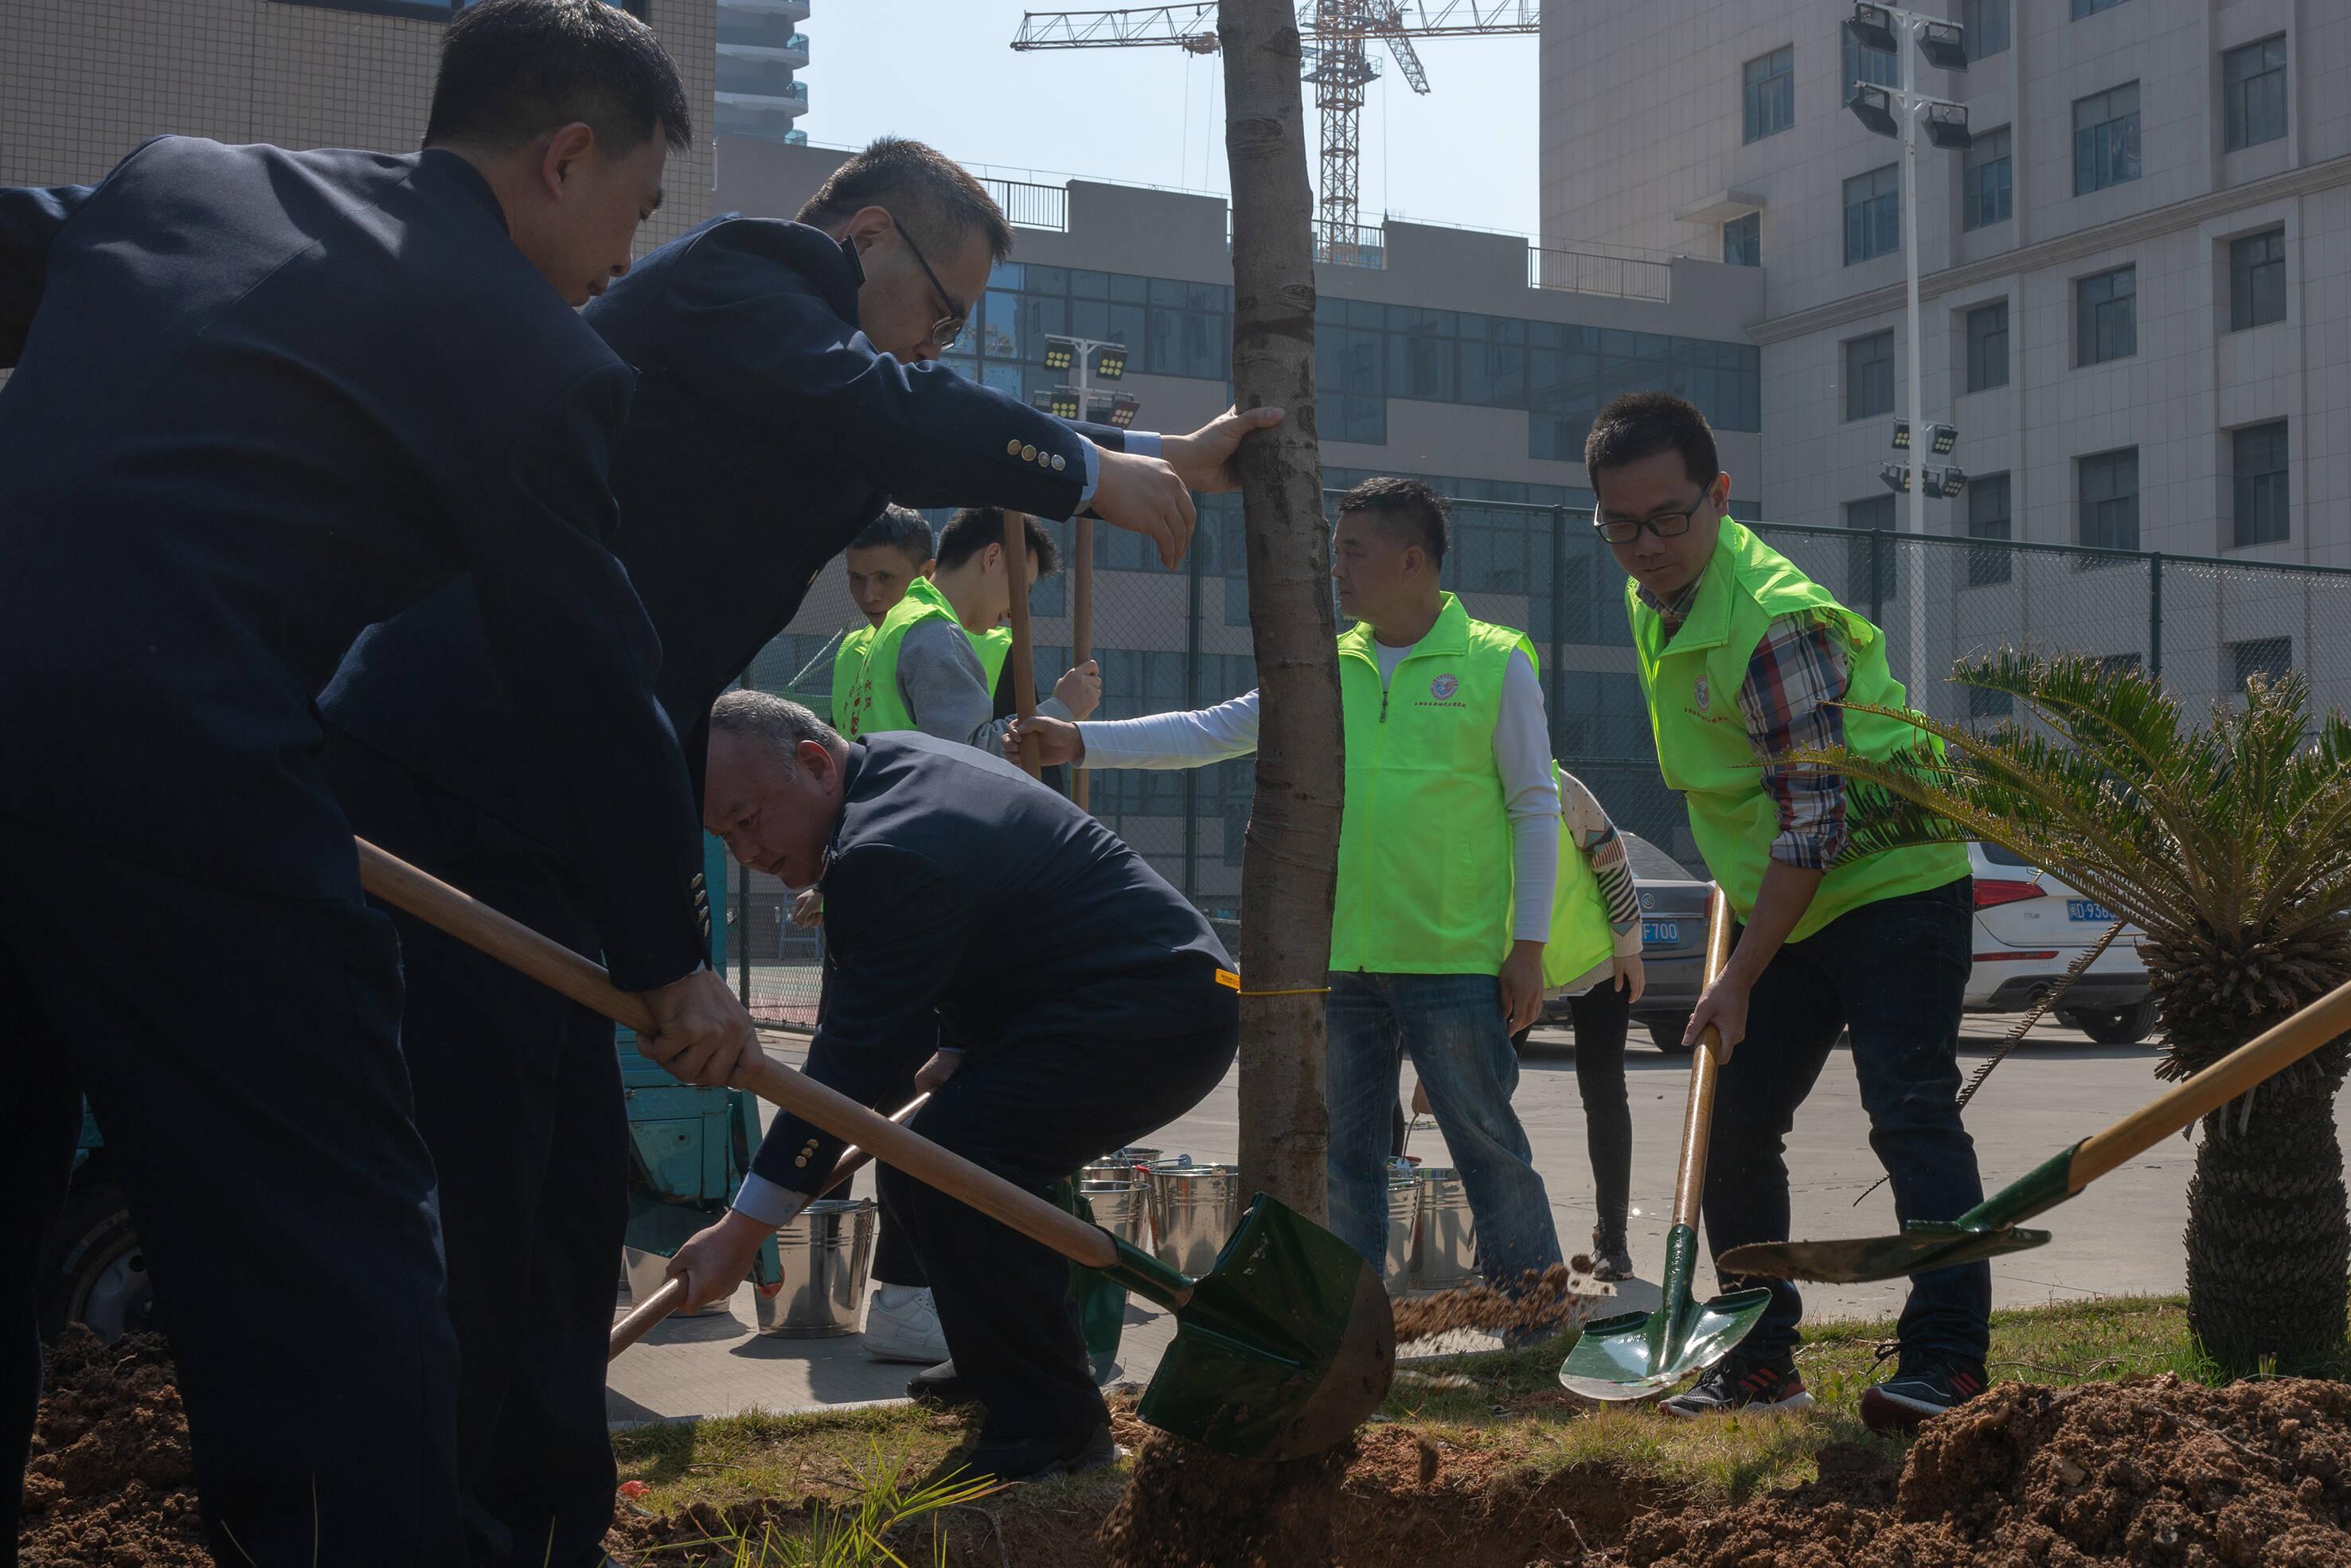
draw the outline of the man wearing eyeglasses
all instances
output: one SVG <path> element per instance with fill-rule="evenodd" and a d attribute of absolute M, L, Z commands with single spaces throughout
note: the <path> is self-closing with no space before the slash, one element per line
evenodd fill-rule
<path fill-rule="evenodd" d="M 846 162 L 794 222 L 724 216 L 653 251 L 605 291 L 584 318 L 639 378 L 611 472 L 622 519 L 611 545 L 659 634 L 657 695 L 681 740 L 699 806 L 711 705 L 794 615 L 813 579 L 894 498 L 913 506 L 994 504 L 1055 519 L 1086 510 L 1153 539 L 1168 566 L 1180 560 L 1196 520 L 1187 491 L 1233 488 L 1227 463 L 1243 434 L 1280 417 L 1266 409 L 1166 439 L 1061 423 L 934 362 L 956 339 L 1012 235 L 984 187 L 951 161 L 920 143 L 889 140 Z M 612 1494 L 601 1383 L 612 1264 L 625 1225 L 626 1137 L 611 1025 L 398 915 L 408 988 L 402 1036 L 436 1163 L 468 1173 L 441 1189 L 452 1274 L 487 1304 L 474 1318 L 503 1327 L 461 1340 L 465 1375 L 494 1389 L 468 1441 L 517 1458 L 531 1493 L 512 1512 L 558 1515 L 587 1542 L 601 1537 Z M 579 835 L 550 814 L 514 743 L 520 727 L 486 656 L 471 587 L 462 583 L 361 638 L 322 698 L 331 783 L 358 832 L 559 939 L 592 953 L 594 926 L 581 915 Z"/>
<path fill-rule="evenodd" d="M 1621 395 L 1601 412 L 1585 445 L 1598 530 L 1625 570 L 1635 648 L 1665 783 L 1684 794 L 1698 850 L 1741 923 L 1728 966 L 1695 1008 L 1685 1040 L 1719 1028 L 1722 1066 L 1702 1197 L 1708 1240 L 1716 1256 L 1740 1243 L 1787 1239 L 1791 1210 L 1783 1141 L 1841 1033 L 1846 1030 L 1875 1151 L 1887 1170 L 1902 1220 L 1955 1218 L 1982 1199 L 1975 1153 L 1956 1108 L 1958 1027 L 1970 960 L 1971 885 L 1963 848 L 1943 843 L 1852 854 L 1840 776 L 1782 760 L 1792 752 L 1844 748 L 1883 759 L 1915 744 L 1913 727 L 1869 709 L 1901 709 L 1907 694 L 1889 671 L 1883 633 L 1724 512 L 1729 490 L 1710 429 L 1694 405 L 1662 392 Z M 1912 1428 L 1984 1388 L 1990 1269 L 1980 1262 L 1916 1277 L 1900 1322 L 1897 1372 L 1864 1395 L 1862 1412 L 1874 1429 Z M 1792 1360 L 1802 1299 L 1788 1281 L 1722 1278 L 1724 1289 L 1767 1284 L 1773 1302 L 1748 1338 L 1660 1408 L 1677 1416 L 1811 1405 Z"/>

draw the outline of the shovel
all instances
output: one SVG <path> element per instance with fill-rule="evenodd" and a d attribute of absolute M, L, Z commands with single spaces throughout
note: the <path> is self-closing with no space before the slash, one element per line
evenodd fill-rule
<path fill-rule="evenodd" d="M 2043 1245 L 2052 1239 L 2048 1231 L 2021 1228 L 2020 1224 L 2065 1201 L 2098 1177 L 2235 1099 L 2327 1042 L 2351 1031 L 2351 983 L 2329 993 L 2115 1124 L 2058 1154 L 1954 1221 L 1910 1221 L 1898 1235 L 1848 1240 L 1758 1243 L 1732 1249 L 1719 1261 L 1740 1273 L 1826 1282 L 1861 1282 L 1908 1276 Z"/>
<path fill-rule="evenodd" d="M 611 1329 L 608 1345 L 608 1364 L 684 1304 L 685 1287 L 684 1280 L 673 1277 Z M 839 1189 L 872 1157 L 865 1151 L 853 1145 L 842 1151 L 824 1188 L 817 1197 L 820 1198 Z M 902 1125 L 926 1103 L 930 1095 L 925 1092 L 894 1113 L 888 1120 Z M 784 1223 L 789 1223 L 816 1199 L 804 1197 Z"/>
<path fill-rule="evenodd" d="M 1750 1333 L 1771 1302 L 1770 1291 L 1758 1287 L 1721 1295 L 1701 1304 L 1693 1302 L 1690 1287 L 1698 1246 L 1697 1228 L 1719 1070 L 1719 1032 L 1709 1027 L 1693 1055 L 1678 1174 L 1667 1240 L 1661 1304 L 1655 1312 L 1622 1314 L 1587 1323 L 1558 1372 L 1561 1385 L 1584 1397 L 1613 1402 L 1643 1400 L 1662 1394 L 1687 1375 L 1719 1359 Z M 1727 899 L 1718 886 L 1712 891 L 1702 983 L 1710 987 L 1727 963 L 1731 944 L 1732 917 Z"/>
<path fill-rule="evenodd" d="M 1206 1276 L 1189 1276 L 762 1054 L 737 1070 L 746 1087 L 1083 1266 L 1092 1268 L 1175 1314 L 1178 1330 L 1138 1408 L 1143 1420 L 1230 1457 L 1277 1461 L 1318 1452 L 1343 1439 L 1380 1406 L 1393 1376 L 1395 1336 L 1388 1299 L 1378 1275 L 1347 1243 L 1264 1194 L 1258 1194 Z M 357 841 L 362 883 L 368 892 L 642 1034 L 657 1032 L 642 998 L 614 988 L 602 967 L 364 841 Z"/>

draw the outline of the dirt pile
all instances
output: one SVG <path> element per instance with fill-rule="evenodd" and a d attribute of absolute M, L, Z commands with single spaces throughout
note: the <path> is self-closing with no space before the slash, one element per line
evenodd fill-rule
<path fill-rule="evenodd" d="M 1577 1289 L 1579 1276 L 1589 1276 L 1589 1260 L 1578 1256 L 1571 1265 L 1554 1265 L 1541 1273 L 1526 1270 L 1516 1287 L 1507 1291 L 1481 1281 L 1461 1289 L 1395 1301 L 1393 1309 L 1398 1344 L 1466 1328 L 1505 1333 L 1524 1330 L 1562 1330 L 1586 1319 L 1599 1296 Z"/>
<path fill-rule="evenodd" d="M 198 1516 L 185 1422 L 166 1346 L 159 1335 L 131 1335 L 109 1344 L 76 1325 L 47 1351 L 45 1391 L 26 1469 L 18 1548 L 24 1568 L 213 1568 Z"/>
<path fill-rule="evenodd" d="M 1307 1458 L 1270 1463 L 1228 1458 L 1185 1439 L 1154 1431 L 1136 1448 L 1133 1476 L 1098 1537 L 1110 1568 L 1318 1568 L 1332 1562 L 1334 1496 L 1357 1450 L 1353 1441 Z"/>
<path fill-rule="evenodd" d="M 1821 1482 L 1725 1511 L 1651 1517 L 1634 1522 L 1614 1562 L 1636 1568 L 2055 1568 L 2105 1563 L 2159 1568 L 2351 1568 L 2351 1386 L 2292 1379 L 2209 1389 L 2168 1377 L 2056 1390 L 2006 1384 L 1924 1428 L 1886 1501 L 1873 1500 L 1884 1479 L 1824 1476 Z"/>

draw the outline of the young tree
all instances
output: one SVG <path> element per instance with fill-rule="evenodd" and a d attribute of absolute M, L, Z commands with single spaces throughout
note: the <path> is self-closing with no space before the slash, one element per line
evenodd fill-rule
<path fill-rule="evenodd" d="M 1882 764 L 1844 751 L 1795 753 L 1857 780 L 1847 795 L 1853 855 L 1928 840 L 1980 839 L 1999 843 L 2070 883 L 2137 925 L 2166 1038 L 2158 1076 L 2177 1080 L 2200 1070 L 2351 977 L 2351 726 L 2336 712 L 2313 726 L 2304 677 L 2251 682 L 2242 706 L 2217 708 L 2208 727 L 2183 726 L 2179 706 L 2136 669 L 2107 669 L 2095 657 L 2002 652 L 1957 666 L 1954 680 L 2011 696 L 2037 723 L 1972 731 L 1907 714 L 1899 716 L 1946 743 Z M 2252 1373 L 2268 1360 L 2289 1371 L 2330 1361 L 2344 1343 L 2351 1237 L 2334 1106 L 2346 1070 L 2346 1040 L 2336 1040 L 2206 1119 L 2189 1193 L 2187 1243 L 2190 1328 L 2206 1351 L 2231 1373 Z"/>
<path fill-rule="evenodd" d="M 1250 435 L 1241 450 L 1249 616 L 1262 705 L 1255 786 L 1243 873 L 1240 964 L 1243 979 L 1239 1152 L 1246 1180 L 1319 1222 L 1326 1216 L 1325 1030 L 1323 1009 L 1343 782 L 1341 705 L 1314 401 L 1314 263 L 1301 99 L 1300 38 L 1292 0 L 1221 0 L 1217 23 L 1225 75 L 1233 224 L 1235 387 L 1239 407 L 1279 406 L 1287 412 L 1280 426 Z"/>

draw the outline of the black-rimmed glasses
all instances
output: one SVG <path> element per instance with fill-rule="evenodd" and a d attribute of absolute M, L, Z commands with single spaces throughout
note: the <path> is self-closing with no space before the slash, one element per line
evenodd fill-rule
<path fill-rule="evenodd" d="M 1662 539 L 1681 536 L 1688 531 L 1698 512 L 1708 508 L 1710 501 L 1711 480 L 1708 491 L 1687 507 L 1660 511 L 1640 518 L 1605 518 L 1595 516 L 1593 526 L 1603 539 L 1613 544 L 1628 544 L 1634 542 L 1645 528 Z"/>
<path fill-rule="evenodd" d="M 935 291 L 939 304 L 948 313 L 934 324 L 927 344 L 945 351 L 960 338 L 969 311 L 959 307 L 954 298 L 942 285 L 918 246 L 894 214 L 891 214 L 893 226 L 917 261 Z"/>

